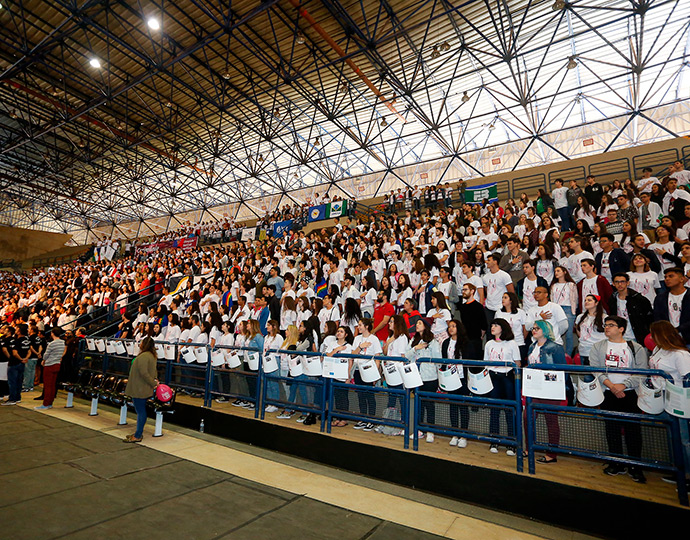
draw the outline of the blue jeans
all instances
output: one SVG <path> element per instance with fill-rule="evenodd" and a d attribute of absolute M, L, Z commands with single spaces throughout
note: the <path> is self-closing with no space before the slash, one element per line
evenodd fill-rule
<path fill-rule="evenodd" d="M 264 375 L 268 380 L 266 390 L 266 399 L 274 401 L 278 401 L 280 397 L 280 385 L 278 380 L 275 380 L 281 375 L 279 370 L 272 373 L 266 374 Z"/>
<path fill-rule="evenodd" d="M 23 378 L 23 388 L 28 390 L 29 389 L 33 389 L 34 385 L 35 372 L 38 359 L 36 358 L 29 358 L 25 367 Z"/>
<path fill-rule="evenodd" d="M 561 220 L 561 231 L 570 231 L 572 228 L 572 224 L 571 217 L 570 208 L 566 206 L 567 207 L 558 208 L 556 209 L 559 216 Z"/>
<path fill-rule="evenodd" d="M 576 314 L 573 314 L 571 306 L 567 306 L 561 305 L 566 315 L 568 322 L 568 329 L 565 334 L 565 351 L 566 355 L 572 355 L 573 350 L 574 346 L 574 331 L 573 331 L 576 318 Z"/>
<path fill-rule="evenodd" d="M 147 415 L 146 406 L 147 398 L 132 398 L 133 405 L 137 414 L 137 419 L 136 430 L 134 434 L 134 438 L 140 438 L 143 436 L 143 432 L 147 419 Z"/>
<path fill-rule="evenodd" d="M 288 401 L 294 405 L 296 397 L 298 391 L 299 391 L 301 403 L 303 405 L 308 405 L 310 402 L 307 396 L 307 386 L 300 381 L 308 381 L 310 378 L 303 374 L 291 378 L 295 381 L 290 386 Z"/>
<path fill-rule="evenodd" d="M 24 362 L 20 364 L 8 367 L 8 375 L 9 397 L 9 402 L 19 402 L 21 399 L 21 393 L 25 366 Z"/>

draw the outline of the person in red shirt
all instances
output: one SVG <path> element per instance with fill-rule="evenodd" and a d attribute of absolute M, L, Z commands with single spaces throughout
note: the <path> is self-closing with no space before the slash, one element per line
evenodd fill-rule
<path fill-rule="evenodd" d="M 374 314 L 373 318 L 374 322 L 374 328 L 373 333 L 384 343 L 388 338 L 388 322 L 395 313 L 395 310 L 393 306 L 389 301 L 389 294 L 382 289 L 378 294 L 377 302 L 374 309 Z"/>

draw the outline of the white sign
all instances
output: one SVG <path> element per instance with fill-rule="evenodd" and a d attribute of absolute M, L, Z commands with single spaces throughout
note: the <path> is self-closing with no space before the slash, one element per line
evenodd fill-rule
<path fill-rule="evenodd" d="M 522 390 L 523 396 L 543 399 L 560 400 L 565 400 L 566 396 L 565 391 L 565 373 L 562 371 L 549 371 L 537 369 L 524 368 L 522 372 L 523 377 L 522 382 Z"/>

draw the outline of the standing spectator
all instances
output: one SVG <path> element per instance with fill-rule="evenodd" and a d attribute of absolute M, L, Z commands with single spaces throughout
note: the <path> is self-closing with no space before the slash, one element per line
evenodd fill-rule
<path fill-rule="evenodd" d="M 480 302 L 476 300 L 476 287 L 471 283 L 465 283 L 461 290 L 463 301 L 459 308 L 462 324 L 465 328 L 467 337 L 466 358 L 473 359 L 480 359 L 482 348 L 482 341 L 487 331 L 488 327 L 487 321 L 484 309 Z"/>
<path fill-rule="evenodd" d="M 638 222 L 638 230 L 644 232 L 648 232 L 652 231 L 661 224 L 662 210 L 660 206 L 656 203 L 651 201 L 651 192 L 641 192 L 640 195 L 641 204 L 638 209 L 640 216 Z"/>
<path fill-rule="evenodd" d="M 584 301 L 585 310 L 577 317 L 574 330 L 578 338 L 578 351 L 582 365 L 590 365 L 589 357 L 592 346 L 602 340 L 606 338 L 604 331 L 604 310 L 599 298 L 593 295 L 587 295 Z"/>
<path fill-rule="evenodd" d="M 532 328 L 535 321 L 540 320 L 544 320 L 550 323 L 554 330 L 556 344 L 563 344 L 562 336 L 568 329 L 569 322 L 563 309 L 560 305 L 549 300 L 549 293 L 547 287 L 537 287 L 534 292 L 534 296 L 537 302 L 536 306 L 527 311 L 527 319 L 526 328 Z"/>
<path fill-rule="evenodd" d="M 393 306 L 389 301 L 389 293 L 384 290 L 378 291 L 378 300 L 375 306 L 373 320 L 374 327 L 373 332 L 382 343 L 385 343 L 388 338 L 389 332 L 389 322 L 395 314 L 395 310 Z"/>
<path fill-rule="evenodd" d="M 590 205 L 595 208 L 599 208 L 604 192 L 603 187 L 595 181 L 595 177 L 591 175 L 586 177 L 585 196 Z"/>
<path fill-rule="evenodd" d="M 561 220 L 561 228 L 563 232 L 568 231 L 572 228 L 571 217 L 568 201 L 568 195 L 569 189 L 565 187 L 562 179 L 555 179 L 555 187 L 552 192 L 553 199 L 555 208 Z"/>
<path fill-rule="evenodd" d="M 65 343 L 62 339 L 62 329 L 58 327 L 51 330 L 52 340 L 46 348 L 42 358 L 44 388 L 43 389 L 43 404 L 34 408 L 38 410 L 46 410 L 51 408 L 57 392 L 57 380 L 63 355 L 65 351 Z"/>
<path fill-rule="evenodd" d="M 641 196 L 644 193 L 651 194 L 653 184 L 662 184 L 657 177 L 652 176 L 652 169 L 648 167 L 642 168 L 642 178 L 638 182 L 637 187 Z"/>
<path fill-rule="evenodd" d="M 653 312 L 651 304 L 647 298 L 641 294 L 629 288 L 630 279 L 628 274 L 624 272 L 614 274 L 613 281 L 615 289 L 609 301 L 609 307 L 608 312 L 616 315 L 627 320 L 629 323 L 626 330 L 625 338 L 629 340 L 635 340 L 640 343 L 643 343 L 646 336 L 648 335 L 650 326 L 653 320 Z"/>
<path fill-rule="evenodd" d="M 137 443 L 142 441 L 144 428 L 147 418 L 146 403 L 159 383 L 157 379 L 157 360 L 155 343 L 151 337 L 147 337 L 142 340 L 139 353 L 132 362 L 125 392 L 131 398 L 137 414 L 137 423 L 135 433 L 126 437 L 122 442 L 131 443 Z"/>
<path fill-rule="evenodd" d="M 512 236 L 506 241 L 507 252 L 501 259 L 499 265 L 500 269 L 508 273 L 512 279 L 513 285 L 515 285 L 524 278 L 523 265 L 530 258 L 528 254 L 520 249 L 520 239 L 516 236 Z"/>
<path fill-rule="evenodd" d="M 602 250 L 595 257 L 595 262 L 596 272 L 605 278 L 611 283 L 615 274 L 628 271 L 630 266 L 630 261 L 627 255 L 623 249 L 614 247 L 614 239 L 612 234 L 605 233 L 599 236 L 599 245 Z"/>
<path fill-rule="evenodd" d="M 494 317 L 496 311 L 500 309 L 502 304 L 502 297 L 505 292 L 515 292 L 513 282 L 509 274 L 499 268 L 501 257 L 493 253 L 487 257 L 487 264 L 488 272 L 483 276 L 486 316 L 487 322 L 490 324 Z"/>
<path fill-rule="evenodd" d="M 537 305 L 534 297 L 534 290 L 539 286 L 548 288 L 548 282 L 542 277 L 536 274 L 537 261 L 527 259 L 523 264 L 523 269 L 524 277 L 516 285 L 516 293 L 522 304 L 524 309 L 527 310 Z"/>
<path fill-rule="evenodd" d="M 16 328 L 15 336 L 6 354 L 9 358 L 8 373 L 9 399 L 1 405 L 15 405 L 21 402 L 21 393 L 25 366 L 30 356 L 31 341 L 27 335 L 27 324 L 19 324 Z"/>
<path fill-rule="evenodd" d="M 682 269 L 673 267 L 664 271 L 664 281 L 666 286 L 666 290 L 662 289 L 656 297 L 654 302 L 653 317 L 655 321 L 664 320 L 669 321 L 673 327 L 677 328 L 684 340 L 686 344 L 690 344 L 690 296 L 685 285 L 685 278 Z"/>
<path fill-rule="evenodd" d="M 585 275 L 584 279 L 577 284 L 578 296 L 580 300 L 579 311 L 584 310 L 584 297 L 590 294 L 601 297 L 602 302 L 606 311 L 608 311 L 609 299 L 612 293 L 612 288 L 610 282 L 596 273 L 595 261 L 591 259 L 584 259 L 581 263 L 582 271 Z"/>
<path fill-rule="evenodd" d="M 618 316 L 610 316 L 605 319 L 605 334 L 607 339 L 593 345 L 590 354 L 590 365 L 601 369 L 605 372 L 597 376 L 604 389 L 604 401 L 600 407 L 604 410 L 627 413 L 642 414 L 637 404 L 637 395 L 635 389 L 639 383 L 639 378 L 628 374 L 608 373 L 608 368 L 648 369 L 647 351 L 635 341 L 626 341 L 624 336 L 628 321 Z M 642 442 L 640 425 L 634 422 L 626 422 L 606 420 L 605 425 L 606 436 L 609 452 L 616 456 L 628 456 L 639 459 L 642 454 Z M 626 467 L 618 463 L 611 463 L 604 468 L 604 473 L 612 476 L 626 473 Z M 635 482 L 646 483 L 645 475 L 638 466 L 627 467 L 627 472 Z M 624 429 L 627 453 L 624 454 L 621 433 Z"/>

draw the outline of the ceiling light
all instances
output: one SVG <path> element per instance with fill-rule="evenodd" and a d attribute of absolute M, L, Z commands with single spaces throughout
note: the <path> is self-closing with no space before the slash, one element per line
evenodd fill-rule
<path fill-rule="evenodd" d="M 295 179 L 298 179 L 299 177 L 298 173 L 296 171 L 293 176 L 294 176 Z"/>
<path fill-rule="evenodd" d="M 296 43 L 301 45 L 305 43 L 305 36 L 300 32 L 298 32 L 296 36 Z"/>
<path fill-rule="evenodd" d="M 468 102 L 470 99 L 470 98 L 467 91 L 464 91 L 462 96 L 461 101 L 464 103 Z"/>
<path fill-rule="evenodd" d="M 438 47 L 438 45 L 434 45 L 430 56 L 431 59 L 436 59 L 440 57 L 440 53 Z"/>
<path fill-rule="evenodd" d="M 57 86 L 53 86 L 50 92 L 53 97 L 54 97 L 58 96 L 61 92 L 61 91 Z"/>
<path fill-rule="evenodd" d="M 381 127 L 387 127 L 388 125 L 386 118 L 382 118 L 381 123 L 380 122 Z"/>
<path fill-rule="evenodd" d="M 224 71 L 221 75 L 223 79 L 228 80 L 229 80 L 231 76 L 228 70 Z"/>
<path fill-rule="evenodd" d="M 279 119 L 281 116 L 281 112 L 279 107 L 277 107 L 274 111 L 273 116 Z"/>
<path fill-rule="evenodd" d="M 259 163 L 260 162 L 263 162 L 264 160 L 264 158 L 262 154 L 260 154 L 258 158 Z"/>
<path fill-rule="evenodd" d="M 570 56 L 568 61 L 567 68 L 567 69 L 571 70 L 577 67 L 577 62 L 575 58 L 575 56 Z"/>
<path fill-rule="evenodd" d="M 555 0 L 552 6 L 553 11 L 554 10 L 563 10 L 566 6 L 566 1 L 564 0 Z"/>
<path fill-rule="evenodd" d="M 167 101 L 166 103 L 166 107 L 168 108 L 172 108 L 173 107 L 173 103 L 171 101 Z"/>
<path fill-rule="evenodd" d="M 317 147 L 321 144 L 320 143 L 319 137 L 317 137 L 314 142 L 315 143 L 313 143 L 315 147 Z"/>
<path fill-rule="evenodd" d="M 488 127 L 489 130 L 492 131 L 495 129 L 495 124 L 492 122 Z"/>
<path fill-rule="evenodd" d="M 153 30 L 159 30 L 160 28 L 160 22 L 157 18 L 153 17 L 150 17 L 147 22 L 148 27 Z"/>
<path fill-rule="evenodd" d="M 78 143 L 77 141 L 77 146 L 80 148 L 84 148 L 86 146 L 86 142 L 82 139 L 79 139 Z"/>
<path fill-rule="evenodd" d="M 89 65 L 94 68 L 98 70 L 101 66 L 101 64 L 98 58 L 91 58 L 89 61 Z"/>
<path fill-rule="evenodd" d="M 349 91 L 349 87 L 347 83 L 342 83 L 341 87 L 341 91 L 342 93 L 346 93 Z"/>
<path fill-rule="evenodd" d="M 19 115 L 16 109 L 13 109 L 9 114 L 10 118 L 15 119 L 17 119 Z"/>
<path fill-rule="evenodd" d="M 445 41 L 441 44 L 440 49 L 445 52 L 450 50 L 450 46 L 448 42 L 446 41 Z"/>

